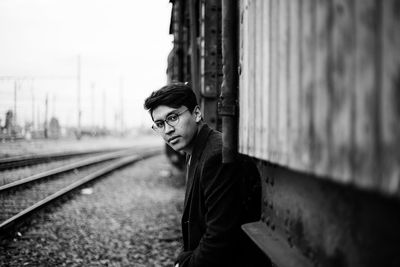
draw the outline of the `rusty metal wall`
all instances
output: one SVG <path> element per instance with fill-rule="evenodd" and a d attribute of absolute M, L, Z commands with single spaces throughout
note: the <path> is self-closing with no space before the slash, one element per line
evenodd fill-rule
<path fill-rule="evenodd" d="M 200 0 L 200 17 L 199 21 L 200 35 L 200 82 L 201 100 L 200 102 L 204 120 L 214 129 L 221 130 L 221 119 L 218 113 L 218 100 L 221 92 L 222 74 L 222 63 L 221 40 L 221 0 Z"/>
<path fill-rule="evenodd" d="M 395 0 L 380 1 L 376 0 L 240 0 L 240 29 L 239 88 L 240 108 L 239 131 L 239 152 L 263 160 L 293 169 L 317 175 L 321 179 L 328 179 L 347 184 L 352 184 L 364 190 L 376 190 L 387 195 L 400 195 L 400 117 L 400 2 Z"/>
<path fill-rule="evenodd" d="M 188 54 L 190 44 L 189 35 L 189 26 L 187 23 L 189 14 L 188 13 L 187 6 L 185 5 L 185 1 L 179 0 L 174 1 L 172 8 L 170 32 L 173 36 L 173 47 L 171 51 L 168 56 L 167 79 L 167 83 L 176 82 L 185 82 L 191 80 L 190 71 L 190 58 Z"/>
<path fill-rule="evenodd" d="M 181 0 L 175 0 L 173 4 L 170 31 L 174 36 L 174 46 L 168 58 L 168 82 L 180 81 L 181 82 L 190 82 L 199 102 L 200 107 L 203 113 L 204 121 L 210 125 L 214 129 L 221 130 L 222 122 L 221 117 L 218 112 L 218 102 L 221 91 L 222 76 L 221 25 L 221 0 L 193 0 L 189 1 Z"/>
<path fill-rule="evenodd" d="M 260 221 L 249 225 L 250 230 L 255 229 L 253 239 L 257 240 L 260 247 L 278 267 L 311 267 L 315 266 L 332 267 L 350 267 L 400 266 L 400 256 L 399 251 L 400 233 L 399 229 L 400 221 L 400 202 L 383 196 L 377 193 L 367 192 L 351 187 L 322 179 L 263 161 L 258 161 L 258 168 L 263 179 L 262 217 Z"/>

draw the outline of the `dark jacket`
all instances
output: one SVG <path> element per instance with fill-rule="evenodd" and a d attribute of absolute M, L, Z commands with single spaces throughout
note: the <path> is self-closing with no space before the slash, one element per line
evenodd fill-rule
<path fill-rule="evenodd" d="M 177 261 L 181 267 L 187 267 L 202 266 L 206 267 L 219 266 L 258 266 L 252 263 L 255 257 L 251 254 L 257 248 L 252 246 L 251 242 L 239 227 L 244 223 L 259 220 L 259 207 L 260 197 L 259 178 L 255 179 L 255 185 L 246 180 L 244 173 L 252 174 L 254 183 L 254 176 L 257 172 L 254 165 L 250 169 L 246 169 L 245 163 L 241 161 L 222 165 L 222 146 L 221 133 L 214 130 L 204 125 L 196 137 L 188 170 L 184 207 L 182 219 L 182 227 L 184 251 L 179 256 Z M 251 197 L 255 203 L 249 203 Z"/>

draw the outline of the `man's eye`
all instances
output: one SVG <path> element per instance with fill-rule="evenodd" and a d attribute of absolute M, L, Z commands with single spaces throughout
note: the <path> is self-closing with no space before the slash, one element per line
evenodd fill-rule
<path fill-rule="evenodd" d="M 155 126 L 158 128 L 163 128 L 164 126 L 164 122 L 155 122 Z"/>
<path fill-rule="evenodd" d="M 177 121 L 178 117 L 179 116 L 175 114 L 171 114 L 171 115 L 167 117 L 167 120 L 168 122 L 172 122 Z"/>

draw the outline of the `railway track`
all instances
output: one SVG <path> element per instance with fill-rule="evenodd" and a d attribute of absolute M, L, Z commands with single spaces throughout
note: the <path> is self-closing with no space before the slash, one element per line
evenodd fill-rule
<path fill-rule="evenodd" d="M 135 152 L 131 150 L 118 151 L 109 153 L 91 158 L 37 174 L 0 186 L 0 236 L 4 236 L 10 233 L 10 230 L 25 222 L 31 215 L 59 199 L 59 198 L 68 194 L 90 182 L 127 165 L 160 153 L 161 149 L 154 149 L 146 152 Z"/>
<path fill-rule="evenodd" d="M 66 159 L 81 156 L 96 154 L 100 154 L 110 152 L 126 150 L 127 149 L 109 148 L 111 149 L 94 150 L 88 151 L 74 152 L 52 153 L 33 155 L 26 155 L 10 157 L 0 159 L 0 171 L 1 171 L 28 166 L 58 160 Z"/>

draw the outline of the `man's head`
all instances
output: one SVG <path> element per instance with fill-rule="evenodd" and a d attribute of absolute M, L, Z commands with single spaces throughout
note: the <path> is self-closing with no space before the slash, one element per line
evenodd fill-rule
<path fill-rule="evenodd" d="M 201 112 L 197 104 L 196 97 L 194 93 L 190 87 L 182 83 L 175 83 L 173 84 L 167 85 L 154 92 L 145 100 L 144 107 L 149 110 L 151 116 L 154 122 L 153 129 L 161 135 L 167 144 L 177 151 L 183 151 L 190 154 L 192 150 L 192 142 L 196 136 L 201 124 Z"/>

